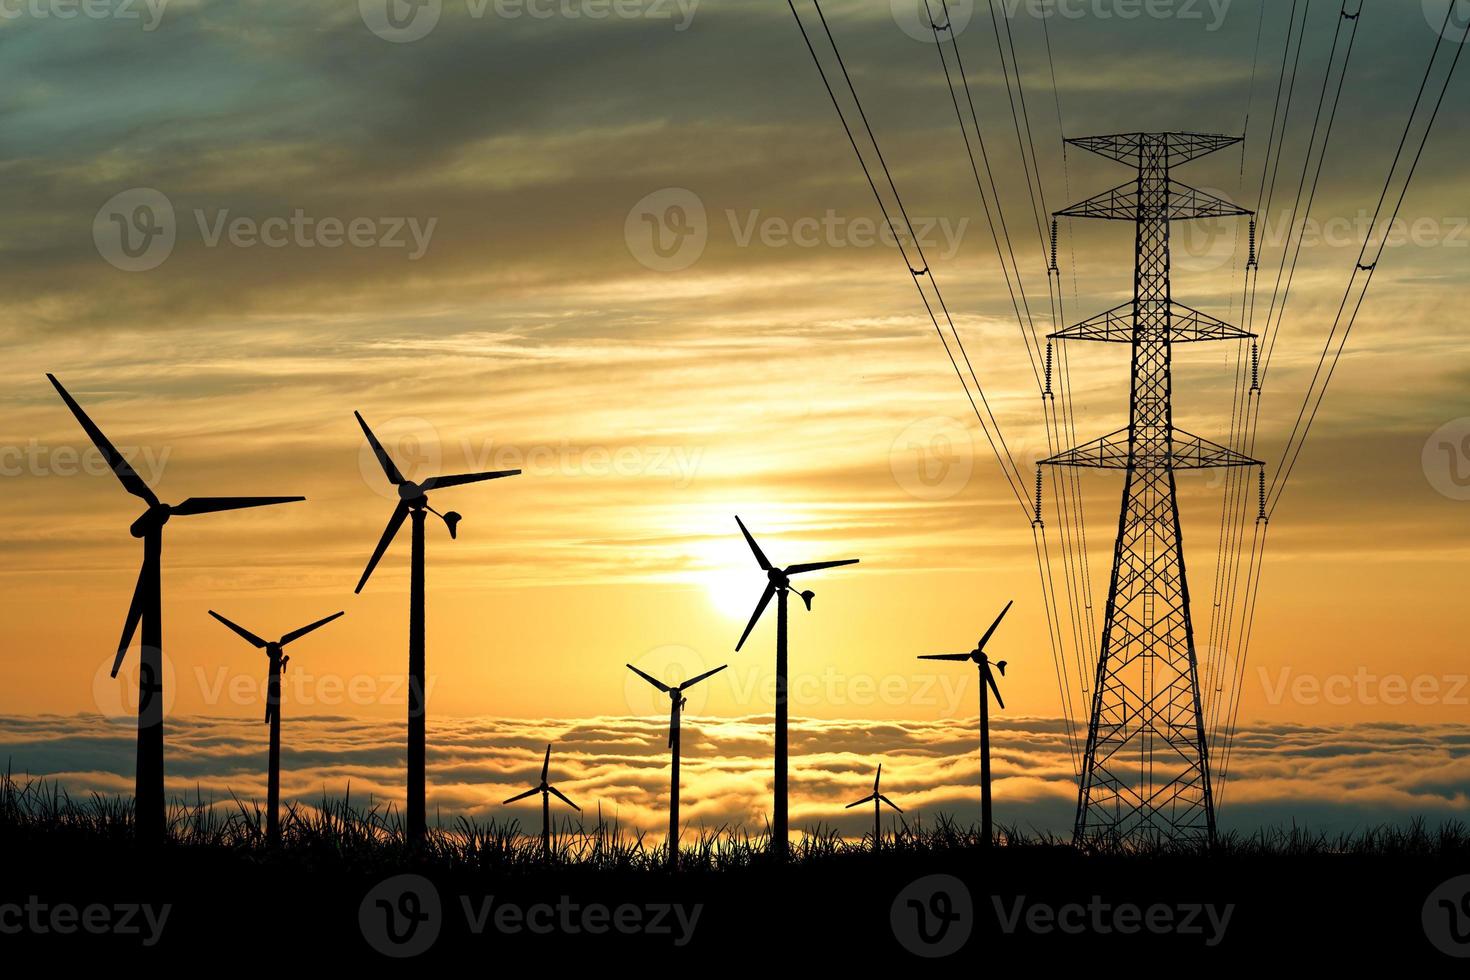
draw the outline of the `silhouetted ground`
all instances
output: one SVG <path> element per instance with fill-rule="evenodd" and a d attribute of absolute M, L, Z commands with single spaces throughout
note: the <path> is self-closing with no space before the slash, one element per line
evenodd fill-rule
<path fill-rule="evenodd" d="M 406 848 L 393 815 L 340 802 L 291 813 L 278 849 L 261 840 L 259 811 L 250 805 L 175 805 L 169 842 L 147 849 L 133 841 L 129 802 L 99 798 L 74 802 L 53 788 L 0 783 L 0 947 L 45 955 L 154 956 L 184 965 L 253 965 L 272 948 L 294 966 L 315 960 L 344 964 L 413 952 L 415 966 L 464 961 L 463 956 L 545 954 L 553 971 L 577 963 L 628 972 L 670 962 L 729 971 L 793 962 L 831 967 L 1008 963 L 1033 969 L 1115 955 L 1117 970 L 1142 962 L 1270 968 L 1393 961 L 1449 969 L 1463 963 L 1435 946 L 1470 956 L 1470 834 L 1464 826 L 1386 828 L 1333 840 L 1297 830 L 1228 838 L 1214 853 L 1083 853 L 1060 842 L 1006 834 L 1007 844 L 985 850 L 977 833 L 948 824 L 914 830 L 881 851 L 822 832 L 806 836 L 784 868 L 769 860 L 765 838 L 721 830 L 686 843 L 683 871 L 668 873 L 664 854 L 611 827 L 562 828 L 551 864 L 515 824 L 447 826 L 418 854 Z"/>

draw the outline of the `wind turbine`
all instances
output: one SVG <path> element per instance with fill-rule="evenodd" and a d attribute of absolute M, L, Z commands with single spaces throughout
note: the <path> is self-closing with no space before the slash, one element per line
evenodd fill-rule
<path fill-rule="evenodd" d="M 881 805 L 886 804 L 899 814 L 904 812 L 880 792 L 880 784 L 882 768 L 881 763 L 876 774 L 872 793 L 868 796 L 849 804 L 845 808 L 850 809 L 872 801 L 874 807 L 874 851 L 881 850 L 882 845 L 881 822 Z"/>
<path fill-rule="evenodd" d="M 543 819 L 542 841 L 544 858 L 548 863 L 551 859 L 551 823 L 549 807 L 549 795 L 554 795 L 580 813 L 582 809 L 574 803 L 557 789 L 548 783 L 549 758 L 552 745 L 548 744 L 538 786 L 505 800 L 503 806 L 532 796 L 538 793 L 542 795 Z"/>
<path fill-rule="evenodd" d="M 668 744 L 672 757 L 670 800 L 670 815 L 668 845 L 671 870 L 677 870 L 679 853 L 680 759 L 680 719 L 687 700 L 683 695 L 684 691 L 701 681 L 725 669 L 729 665 L 723 665 L 672 687 L 661 682 L 630 664 L 628 668 L 659 690 L 669 695 L 671 703 Z"/>
<path fill-rule="evenodd" d="M 425 802 L 425 591 L 424 524 L 426 513 L 433 513 L 444 521 L 451 538 L 455 540 L 461 515 L 454 511 L 441 513 L 429 506 L 427 494 L 430 490 L 451 487 L 520 474 L 519 469 L 434 477 L 419 483 L 406 480 L 360 414 L 354 413 L 387 478 L 397 489 L 399 498 L 385 529 L 354 591 L 360 593 L 405 519 L 412 517 L 409 643 L 406 820 L 409 843 L 416 844 L 422 841 L 426 831 Z"/>
<path fill-rule="evenodd" d="M 760 567 L 767 574 L 767 584 L 748 623 L 735 648 L 738 653 L 774 595 L 778 605 L 776 658 L 776 690 L 775 723 L 776 733 L 772 844 L 778 860 L 784 860 L 787 848 L 787 712 L 788 690 L 787 599 L 791 591 L 790 577 L 797 574 L 858 563 L 859 559 L 853 559 L 796 564 L 777 569 L 771 564 L 738 516 L 737 523 Z M 814 592 L 803 591 L 798 594 L 809 612 Z"/>
<path fill-rule="evenodd" d="M 926 660 L 973 661 L 977 664 L 980 680 L 980 733 L 982 800 L 982 823 L 983 847 L 992 844 L 993 834 L 989 737 L 989 696 L 992 691 L 999 706 L 1004 709 L 1004 704 L 991 669 L 992 665 L 1004 676 L 1007 661 L 991 661 L 985 652 L 985 645 L 1013 604 L 1013 599 L 1005 607 L 979 641 L 974 649 L 968 653 L 928 655 L 917 658 Z"/>
<path fill-rule="evenodd" d="M 264 719 L 269 725 L 267 840 L 272 844 L 279 843 L 280 700 L 280 677 L 285 671 L 290 658 L 282 653 L 284 647 L 294 641 L 343 615 L 340 611 L 285 634 L 275 641 L 264 640 L 213 610 L 209 610 L 210 615 L 257 648 L 264 649 L 269 659 L 268 693 Z"/>
<path fill-rule="evenodd" d="M 164 837 L 166 820 L 164 784 L 163 671 L 161 599 L 162 529 L 172 516 L 187 516 L 304 500 L 301 496 L 267 497 L 190 497 L 175 505 L 162 502 L 56 378 L 48 372 L 48 378 L 126 490 L 147 503 L 147 510 L 130 525 L 130 533 L 143 541 L 143 559 L 111 672 L 115 679 L 135 633 L 141 625 L 137 751 L 135 783 L 135 822 L 139 841 L 156 841 Z"/>

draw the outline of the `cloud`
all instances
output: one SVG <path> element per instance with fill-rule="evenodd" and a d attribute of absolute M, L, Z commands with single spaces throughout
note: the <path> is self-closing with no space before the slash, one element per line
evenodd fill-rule
<path fill-rule="evenodd" d="M 1461 818 L 1470 802 L 1470 726 L 1364 724 L 1336 726 L 1257 725 L 1239 731 L 1223 793 L 1222 828 L 1246 830 L 1295 822 L 1320 830 L 1348 830 L 1378 823 Z M 667 821 L 668 761 L 663 720 L 613 716 L 575 720 L 461 718 L 430 723 L 427 804 L 448 822 L 461 814 L 481 821 L 517 818 L 534 830 L 540 819 L 533 802 L 505 808 L 500 801 L 536 784 L 547 742 L 553 743 L 550 780 L 583 808 L 659 839 Z M 791 729 L 791 817 L 794 828 L 828 827 L 857 836 L 870 826 L 871 812 L 844 808 L 871 791 L 874 770 L 882 762 L 884 794 L 905 810 L 905 819 L 930 824 L 946 813 L 966 823 L 978 820 L 978 763 L 974 719 L 940 722 L 795 721 Z M 283 798 L 311 805 L 326 797 L 401 803 L 403 746 L 401 726 L 320 715 L 287 720 L 282 759 Z M 763 827 L 769 814 L 771 718 L 753 716 L 715 720 L 687 718 L 683 734 L 683 814 L 690 827 Z M 127 726 L 88 716 L 39 716 L 0 721 L 0 748 L 14 772 L 46 776 L 75 794 L 131 792 L 133 736 Z M 1077 798 L 1072 761 L 1058 720 L 1026 719 L 997 723 L 993 737 L 996 819 L 1033 830 L 1067 834 Z M 264 799 L 265 726 L 248 721 L 195 716 L 170 721 L 167 764 L 169 793 L 218 801 Z"/>

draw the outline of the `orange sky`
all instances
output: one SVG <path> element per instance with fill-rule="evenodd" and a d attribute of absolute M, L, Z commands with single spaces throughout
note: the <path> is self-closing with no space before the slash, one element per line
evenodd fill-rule
<path fill-rule="evenodd" d="M 466 516 L 458 542 L 430 526 L 429 668 L 434 716 L 591 717 L 627 712 L 625 663 L 733 666 L 708 692 L 707 714 L 735 717 L 769 710 L 771 623 L 737 656 L 732 647 L 763 582 L 736 534 L 738 512 L 778 562 L 860 557 L 862 565 L 812 576 L 815 610 L 793 612 L 794 712 L 806 717 L 933 721 L 974 712 L 973 677 L 916 664 L 915 654 L 967 649 L 1006 599 L 1017 603 L 994 645 L 1012 663 L 1005 690 L 1011 716 L 1051 718 L 1061 710 L 1030 539 L 893 250 L 850 237 L 877 214 L 791 23 L 748 2 L 709 7 L 683 32 L 666 23 L 471 22 L 452 11 L 428 38 L 402 45 L 375 38 L 354 15 L 275 7 L 267 28 L 247 24 L 223 4 L 182 4 L 152 32 L 8 22 L 5 213 L 6 341 L 3 644 L 12 653 L 0 713 L 112 711 L 132 697 L 105 677 L 139 559 L 126 528 L 138 509 L 107 474 L 77 472 L 83 435 L 43 377 L 54 370 L 119 446 L 146 451 L 137 467 L 167 501 L 195 494 L 306 494 L 304 505 L 174 521 L 165 542 L 165 631 L 175 714 L 255 716 L 264 670 L 256 655 L 205 615 L 209 608 L 270 636 L 342 608 L 349 614 L 292 650 L 299 710 L 388 720 L 401 715 L 407 604 L 406 535 L 359 598 L 350 592 L 392 506 L 350 414 L 359 409 L 405 466 L 433 472 L 522 465 L 525 476 L 434 495 Z M 1425 445 L 1447 423 L 1469 431 L 1463 330 L 1465 102 L 1447 108 L 1404 212 L 1430 222 L 1424 237 L 1390 250 L 1272 530 L 1242 716 L 1314 724 L 1375 720 L 1424 724 L 1465 719 L 1465 501 L 1453 464 Z M 1023 472 L 1046 450 L 1034 392 L 933 58 L 875 4 L 835 18 L 914 214 L 941 215 L 934 266 Z M 1216 32 L 1191 23 L 1055 24 L 1059 91 L 1069 135 L 1154 127 L 1241 129 L 1258 8 L 1242 2 Z M 1374 196 L 1433 32 L 1384 11 L 1356 64 L 1352 123 L 1339 132 L 1315 216 L 1350 221 Z M 1329 239 L 1306 248 L 1287 314 L 1262 436 L 1272 468 L 1357 249 Z M 301 210 L 314 218 L 435 219 L 427 249 L 208 243 L 221 211 L 260 224 Z M 176 211 L 176 244 L 160 266 L 132 273 L 109 265 L 92 238 L 99 207 L 131 188 L 157 188 Z M 1077 228 L 1069 320 L 1115 305 L 1129 287 L 1127 228 Z M 640 201 L 685 188 L 704 210 L 704 250 L 687 268 L 662 271 L 640 238 Z M 1221 347 L 1180 352 L 1178 414 L 1185 429 L 1222 438 L 1235 352 Z M 1091 439 L 1124 423 L 1126 365 L 1117 350 L 1072 351 L 1079 435 Z M 1175 296 L 1231 319 L 1241 253 L 1217 264 L 1210 239 L 1181 250 Z M 1198 477 L 1182 480 L 1185 535 L 1196 599 L 1209 596 L 1221 490 Z M 1074 159 L 1063 176 L 1054 121 L 1040 150 L 1053 207 L 1124 180 L 1116 165 Z M 1086 476 L 1092 587 L 1102 595 L 1119 492 L 1116 473 Z M 966 33 L 997 154 L 1012 146 L 993 46 Z M 1221 156 L 1191 165 L 1179 178 L 1251 197 L 1260 158 Z M 1251 131 L 1261 136 L 1282 35 L 1267 23 Z M 957 447 L 951 475 L 929 487 L 914 469 L 937 434 Z M 1040 120 L 1048 120 L 1034 22 L 1016 25 Z M 832 210 L 844 224 L 808 248 L 779 232 Z M 80 54 L 130 81 L 101 88 L 62 67 Z M 1025 189 L 1013 165 L 1002 174 L 1019 214 Z M 1301 99 L 1311 100 L 1322 71 L 1307 58 Z M 1027 274 L 1041 267 L 1035 240 L 1019 237 Z"/>

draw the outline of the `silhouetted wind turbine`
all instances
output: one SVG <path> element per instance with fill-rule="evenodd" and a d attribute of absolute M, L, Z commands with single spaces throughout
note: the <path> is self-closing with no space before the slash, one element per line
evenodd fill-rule
<path fill-rule="evenodd" d="M 552 746 L 548 744 L 538 786 L 505 800 L 503 805 L 507 805 L 537 794 L 541 794 L 543 807 L 543 828 L 542 832 L 543 848 L 543 855 L 546 861 L 551 861 L 551 821 L 549 809 L 549 795 L 554 795 L 580 813 L 582 809 L 548 782 L 549 758 Z"/>
<path fill-rule="evenodd" d="M 136 832 L 140 841 L 155 841 L 163 837 L 166 821 L 164 788 L 162 667 L 161 564 L 162 529 L 171 517 L 226 511 L 303 500 L 301 496 L 269 497 L 190 497 L 173 506 L 162 502 L 56 378 L 48 373 L 48 378 L 127 491 L 145 501 L 148 509 L 131 524 L 129 533 L 143 541 L 143 559 L 111 672 L 116 677 L 135 633 L 141 625 L 137 752 L 135 787 Z"/>
<path fill-rule="evenodd" d="M 428 505 L 428 491 L 520 474 L 519 469 L 434 477 L 419 483 L 406 480 L 359 413 L 354 412 L 356 417 L 387 478 L 397 489 L 399 500 L 355 590 L 359 594 L 407 516 L 412 518 L 409 647 L 406 819 L 409 843 L 421 843 L 426 830 L 425 803 L 425 633 L 424 524 L 426 513 L 432 512 L 444 521 L 452 539 L 456 538 L 461 515 L 454 511 L 440 513 Z"/>
<path fill-rule="evenodd" d="M 264 720 L 269 723 L 267 840 L 273 844 L 279 842 L 280 700 L 280 677 L 285 671 L 290 658 L 282 653 L 284 646 L 345 614 L 340 611 L 285 634 L 275 641 L 264 640 L 213 610 L 209 610 L 210 615 L 257 648 L 264 649 L 269 659 L 268 689 Z"/>
<path fill-rule="evenodd" d="M 1013 604 L 1013 600 L 1008 603 L 979 641 L 974 649 L 968 653 L 921 656 L 917 659 L 961 661 L 972 660 L 977 664 L 980 680 L 980 733 L 982 800 L 982 824 L 983 846 L 989 846 L 992 841 L 992 818 L 991 775 L 988 726 L 989 720 L 989 695 L 992 691 L 1000 708 L 1005 707 L 991 669 L 992 663 L 984 650 L 985 645 Z M 996 661 L 992 665 L 1004 676 L 1007 661 Z"/>
<path fill-rule="evenodd" d="M 777 677 L 775 715 L 776 734 L 772 845 L 778 859 L 784 859 L 787 848 L 787 713 L 788 689 L 787 598 L 792 589 L 790 577 L 797 574 L 858 563 L 859 559 L 853 559 L 796 564 L 780 568 L 773 567 L 738 516 L 737 523 L 759 565 L 767 573 L 767 584 L 749 621 L 735 648 L 738 653 L 774 595 L 778 604 L 776 663 Z M 809 612 L 814 593 L 809 590 L 798 593 Z"/>
<path fill-rule="evenodd" d="M 880 784 L 882 768 L 881 763 L 876 774 L 872 793 L 868 796 L 849 804 L 845 808 L 850 809 L 872 801 L 874 807 L 874 850 L 880 850 L 882 845 L 881 822 L 881 805 L 886 804 L 900 814 L 904 812 L 885 796 L 880 793 Z"/>
<path fill-rule="evenodd" d="M 628 663 L 627 667 L 659 690 L 669 695 L 671 703 L 668 742 L 672 758 L 670 800 L 669 845 L 669 857 L 671 869 L 677 870 L 679 850 L 680 760 L 680 719 L 687 700 L 683 695 L 684 691 L 701 681 L 725 669 L 729 665 L 723 665 L 692 678 L 674 687 L 665 684 Z"/>

